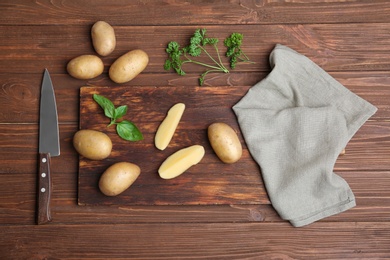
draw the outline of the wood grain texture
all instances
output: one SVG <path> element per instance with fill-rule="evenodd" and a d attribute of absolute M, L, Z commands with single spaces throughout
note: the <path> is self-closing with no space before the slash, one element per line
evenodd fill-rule
<path fill-rule="evenodd" d="M 3 123 L 8 123 L 12 124 L 23 123 L 38 124 L 39 98 L 39 90 L 42 78 L 41 73 L 37 74 L 21 74 L 21 76 L 0 74 L 0 101 L 2 105 L 0 112 L 0 118 Z M 390 97 L 390 78 L 387 72 L 383 71 L 367 72 L 343 72 L 329 72 L 332 76 L 350 90 L 378 107 L 378 111 L 369 120 L 390 120 L 390 108 L 388 104 Z M 78 124 L 79 118 L 79 91 L 81 87 L 86 85 L 93 86 L 98 86 L 119 87 L 108 79 L 107 75 L 88 81 L 78 80 L 73 78 L 66 74 L 51 74 L 56 96 L 58 113 L 59 120 L 60 124 Z M 199 74 L 190 73 L 185 76 L 179 76 L 173 73 L 142 73 L 130 82 L 119 86 L 125 87 L 136 86 L 168 86 L 172 87 L 181 86 L 197 86 Z M 267 76 L 268 72 L 232 72 L 228 74 L 211 74 L 205 83 L 205 87 L 220 86 L 243 86 L 248 87 L 252 86 Z"/>
<path fill-rule="evenodd" d="M 344 0 L 241 0 L 191 1 L 63 0 L 2 0 L 0 4 L 0 253 L 0 259 L 267 259 L 388 259 L 390 255 L 390 173 L 389 169 L 390 153 L 389 133 L 390 129 L 390 51 L 390 2 L 379 0 L 364 1 Z M 177 204 L 204 201 L 230 204 L 195 205 L 78 205 L 79 181 L 78 177 L 79 157 L 71 144 L 73 136 L 80 126 L 80 87 L 85 86 L 101 86 L 116 89 L 108 95 L 115 98 L 121 88 L 126 100 L 133 98 L 123 90 L 131 88 L 140 90 L 136 95 L 155 87 L 149 94 L 149 98 L 159 91 L 173 94 L 176 90 L 194 87 L 202 70 L 195 66 L 186 66 L 187 75 L 182 77 L 163 69 L 163 63 L 166 58 L 165 47 L 172 39 L 184 45 L 196 28 L 206 28 L 210 36 L 222 39 L 234 32 L 244 33 L 244 50 L 255 63 L 238 67 L 227 74 L 210 74 L 206 79 L 204 88 L 196 91 L 221 94 L 220 89 L 228 88 L 236 94 L 223 96 L 231 103 L 247 89 L 267 76 L 270 71 L 268 60 L 270 52 L 276 43 L 285 44 L 310 58 L 350 90 L 378 107 L 377 113 L 359 130 L 346 147 L 346 154 L 338 158 L 334 171 L 347 181 L 356 196 L 357 206 L 345 212 L 325 219 L 303 228 L 293 228 L 279 217 L 268 200 L 256 165 L 251 160 L 244 144 L 243 170 L 226 180 L 225 169 L 212 154 L 210 148 L 201 168 L 207 166 L 194 177 L 183 175 L 187 180 L 175 184 L 182 187 L 180 193 L 171 189 L 162 199 L 166 202 L 185 193 L 187 197 L 176 200 Z M 39 98 L 43 68 L 49 68 L 56 93 L 60 126 L 61 156 L 52 158 L 52 180 L 54 189 L 51 206 L 52 222 L 44 226 L 35 226 Z M 90 28 L 97 20 L 104 20 L 112 24 L 117 34 L 117 48 L 111 55 L 103 58 L 105 68 L 103 75 L 91 80 L 76 80 L 66 73 L 66 63 L 75 56 L 94 53 L 90 36 Z M 203 105 L 201 120 L 187 120 L 175 137 L 174 149 L 193 140 L 204 141 L 204 128 L 211 119 L 206 112 L 210 109 L 217 119 L 228 118 L 229 122 L 237 126 L 231 115 L 223 112 L 229 106 L 220 99 L 217 103 L 221 110 L 216 109 L 214 99 L 199 99 L 184 92 L 186 100 Z M 129 83 L 116 85 L 106 75 L 111 63 L 122 54 L 134 48 L 142 48 L 150 55 L 150 63 L 146 70 Z M 164 98 L 149 116 L 133 103 L 133 120 L 147 120 L 144 130 L 147 138 L 144 143 L 132 144 L 129 155 L 140 149 L 153 149 L 152 140 L 156 127 L 172 101 Z M 102 115 L 98 113 L 93 115 L 97 120 L 82 119 L 89 127 L 105 128 Z M 199 184 L 197 197 L 189 199 L 195 180 Z M 251 191 L 248 197 L 239 199 L 232 191 Z M 158 162 L 144 165 L 146 172 L 152 172 Z M 151 173 L 151 185 L 160 184 L 159 179 Z M 119 138 L 114 140 L 119 149 L 126 147 Z M 154 196 L 148 195 L 144 202 L 153 202 Z M 162 160 L 166 154 L 160 154 L 154 160 Z M 199 117 L 194 108 L 189 115 Z M 113 129 L 106 129 L 110 135 L 115 136 Z M 205 171 L 213 174 L 206 176 L 200 175 Z M 216 186 L 221 196 L 216 197 Z M 141 151 L 139 157 L 149 154 Z M 114 152 L 112 161 L 119 153 Z"/>
<path fill-rule="evenodd" d="M 232 109 L 233 105 L 238 102 L 247 91 L 249 87 L 159 87 L 153 86 L 134 87 L 120 87 L 82 87 L 80 91 L 80 129 L 90 129 L 106 132 L 114 143 L 113 150 L 109 158 L 101 161 L 94 161 L 81 157 L 79 165 L 79 204 L 118 205 L 186 205 L 235 204 L 249 204 L 260 203 L 260 198 L 267 198 L 261 180 L 259 167 L 252 159 L 246 147 L 240 161 L 234 164 L 225 164 L 221 162 L 213 151 L 208 141 L 207 134 L 207 127 L 214 122 L 223 122 L 229 125 L 239 133 L 239 127 Z M 141 174 L 130 188 L 118 196 L 112 197 L 107 197 L 100 192 L 97 184 L 102 174 L 111 164 L 122 161 L 134 163 L 141 168 Z M 103 95 L 113 101 L 115 106 L 128 105 L 128 114 L 122 118 L 134 122 L 144 135 L 144 140 L 136 142 L 129 142 L 121 139 L 115 132 L 115 127 L 107 128 L 108 121 L 99 105 L 92 98 L 93 94 Z M 158 174 L 158 168 L 167 157 L 178 150 L 195 144 L 203 146 L 206 150 L 206 154 L 199 164 L 192 167 L 180 176 L 171 180 L 162 180 Z M 186 108 L 173 137 L 167 148 L 163 151 L 159 151 L 154 144 L 154 137 L 158 127 L 165 117 L 169 109 L 176 103 L 184 103 Z M 240 136 L 240 142 L 244 143 L 244 139 Z"/>
<path fill-rule="evenodd" d="M 192 205 L 180 206 L 176 205 L 168 206 L 133 206 L 129 205 L 111 206 L 77 206 L 77 173 L 68 173 L 58 172 L 53 177 L 54 192 L 52 198 L 52 212 L 53 222 L 57 224 L 88 224 L 96 222 L 110 224 L 123 223 L 154 223 L 158 222 L 169 223 L 183 223 L 206 222 L 210 223 L 225 222 L 282 222 L 270 204 L 236 205 L 218 205 L 200 206 Z M 390 172 L 380 172 L 376 171 L 370 172 L 340 173 L 340 176 L 347 180 L 356 196 L 357 206 L 349 211 L 328 218 L 321 222 L 362 222 L 371 221 L 386 222 L 390 221 L 390 197 L 388 188 L 390 176 Z M 4 225 L 33 225 L 35 221 L 35 203 L 36 191 L 34 185 L 25 186 L 25 183 L 34 183 L 36 177 L 34 173 L 16 175 L 10 174 L 2 174 L 0 179 L 3 186 L 0 204 L 2 211 L 0 222 Z M 21 178 L 25 182 L 20 182 Z"/>
<path fill-rule="evenodd" d="M 196 24 L 257 24 L 312 23 L 362 23 L 389 22 L 390 4 L 386 1 L 375 0 L 363 1 L 344 0 L 340 1 L 281 0 L 268 0 L 252 1 L 248 0 L 189 1 L 136 1 L 116 0 L 108 2 L 103 0 L 91 2 L 87 0 L 76 1 L 66 0 L 56 0 L 52 1 L 42 0 L 31 2 L 20 0 L 3 0 L 0 4 L 0 9 L 5 11 L 0 18 L 0 24 L 15 25 L 41 25 L 43 22 L 40 14 L 45 13 L 45 23 L 64 25 L 90 25 L 91 21 L 99 19 L 108 21 L 114 25 L 128 25 L 130 18 L 133 25 L 164 25 L 169 24 L 177 25 L 179 20 L 181 25 Z"/>
<path fill-rule="evenodd" d="M 114 60 L 131 49 L 142 48 L 150 57 L 150 61 L 144 73 L 164 73 L 163 65 L 166 58 L 165 48 L 170 41 L 176 41 L 184 46 L 188 44 L 189 39 L 197 28 L 206 28 L 209 36 L 224 39 L 234 32 L 238 31 L 244 35 L 243 48 L 248 56 L 257 63 L 238 66 L 234 72 L 263 72 L 269 70 L 268 59 L 270 52 L 277 43 L 286 45 L 307 56 L 327 71 L 381 71 L 390 69 L 390 55 L 386 47 L 390 45 L 389 35 L 390 29 L 386 23 L 356 24 L 290 24 L 282 25 L 278 24 L 266 25 L 225 25 L 169 26 L 114 26 L 117 37 L 117 46 L 112 54 L 102 59 L 107 70 Z M 9 70 L 11 74 L 34 73 L 42 73 L 43 68 L 47 67 L 51 74 L 66 73 L 66 65 L 72 58 L 84 54 L 94 54 L 90 34 L 90 26 L 71 25 L 67 26 L 46 25 L 38 26 L 0 26 L 2 44 L 0 48 L 0 72 Z M 197 67 L 190 64 L 184 68 L 189 73 L 199 73 L 203 71 Z"/>
<path fill-rule="evenodd" d="M 35 258 L 40 259 L 50 258 L 61 259 L 79 259 L 85 257 L 93 259 L 218 259 L 311 259 L 314 253 L 316 259 L 385 259 L 390 253 L 389 243 L 390 239 L 387 223 L 366 222 L 368 223 L 317 223 L 310 227 L 295 229 L 285 223 L 214 223 L 176 224 L 172 225 L 162 224 L 106 225 L 51 225 L 39 227 L 30 227 L 27 231 L 25 226 L 0 227 L 1 234 L 0 243 L 4 246 L 0 247 L 0 254 L 9 259 Z M 24 237 L 14 238 L 21 232 L 25 233 Z M 52 238 L 42 243 L 48 236 Z M 56 246 L 62 244 L 61 250 Z M 90 236 L 98 233 L 98 236 Z M 34 236 L 33 240 L 28 238 Z"/>

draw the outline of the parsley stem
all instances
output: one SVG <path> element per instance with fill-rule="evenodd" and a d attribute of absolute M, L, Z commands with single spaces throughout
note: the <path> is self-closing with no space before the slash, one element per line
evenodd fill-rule
<path fill-rule="evenodd" d="M 242 53 L 247 61 L 249 61 L 249 57 L 243 52 Z"/>
<path fill-rule="evenodd" d="M 217 70 L 212 69 L 208 70 L 201 75 L 204 77 L 209 73 L 212 72 L 220 72 L 220 70 Z"/>
<path fill-rule="evenodd" d="M 217 67 L 212 65 L 207 64 L 194 60 L 193 60 L 189 58 L 185 55 L 185 56 L 187 59 L 187 61 L 184 61 L 183 64 L 189 62 L 190 62 L 203 66 L 214 69 L 218 71 L 222 71 L 226 73 L 230 72 L 226 70 L 225 71 L 222 67 L 221 69 L 221 66 Z"/>
<path fill-rule="evenodd" d="M 221 72 L 221 71 L 219 68 L 218 70 L 214 69 L 210 69 L 206 71 L 200 75 L 199 82 L 200 86 L 202 86 L 205 80 L 206 75 L 211 72 Z"/>
<path fill-rule="evenodd" d="M 197 46 L 202 49 L 209 58 L 220 67 L 221 66 L 207 51 L 207 50 L 200 45 Z"/>
<path fill-rule="evenodd" d="M 247 63 L 253 64 L 257 63 L 249 60 L 248 60 L 240 58 L 238 59 L 242 60 L 238 62 L 245 63 Z"/>
<path fill-rule="evenodd" d="M 216 44 L 215 44 L 213 45 L 215 49 L 220 63 L 223 68 L 224 72 L 227 73 L 230 71 L 223 65 L 219 52 L 218 48 Z"/>
<path fill-rule="evenodd" d="M 250 60 L 248 56 L 243 52 L 241 52 L 241 56 L 236 58 L 239 58 L 242 62 L 246 62 L 254 64 L 256 62 L 250 61 Z"/>
<path fill-rule="evenodd" d="M 218 49 L 215 44 L 213 44 L 214 48 L 215 48 L 219 58 L 220 63 L 217 62 L 207 51 L 207 50 L 200 45 L 198 45 L 205 53 L 212 61 L 218 65 L 220 69 L 218 69 L 226 73 L 230 72 L 223 66 L 223 65 L 220 58 L 218 51 Z"/>

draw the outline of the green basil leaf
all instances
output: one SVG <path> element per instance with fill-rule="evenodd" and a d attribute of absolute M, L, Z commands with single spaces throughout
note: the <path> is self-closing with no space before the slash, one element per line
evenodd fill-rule
<path fill-rule="evenodd" d="M 101 106 L 104 111 L 105 116 L 111 118 L 115 118 L 115 107 L 111 101 L 103 96 L 97 94 L 93 94 L 93 99 Z"/>
<path fill-rule="evenodd" d="M 114 118 L 117 119 L 121 118 L 122 117 L 126 114 L 128 109 L 127 105 L 123 105 L 125 106 L 120 106 L 115 109 Z"/>
<path fill-rule="evenodd" d="M 125 140 L 132 141 L 136 141 L 143 140 L 143 136 L 142 134 L 135 124 L 129 121 L 125 120 L 124 120 L 119 123 L 117 123 L 116 128 L 116 130 L 119 136 Z"/>

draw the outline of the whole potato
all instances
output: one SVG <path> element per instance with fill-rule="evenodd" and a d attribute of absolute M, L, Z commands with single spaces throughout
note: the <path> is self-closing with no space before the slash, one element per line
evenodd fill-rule
<path fill-rule="evenodd" d="M 144 70 L 148 64 L 149 60 L 147 53 L 142 50 L 138 49 L 136 50 L 130 51 L 117 59 L 111 66 L 109 70 L 109 76 L 111 80 L 117 83 L 124 83 L 130 81 Z"/>
<path fill-rule="evenodd" d="M 141 172 L 140 168 L 136 164 L 125 162 L 119 162 L 112 165 L 104 172 L 100 178 L 99 183 L 99 188 L 104 195 L 109 196 L 114 196 L 118 195 L 127 189 L 133 184 L 140 174 Z"/>
<path fill-rule="evenodd" d="M 116 39 L 114 30 L 112 26 L 111 25 L 104 21 L 97 21 L 92 27 L 91 32 L 92 42 L 95 50 L 98 54 L 102 56 L 106 56 L 112 53 L 114 50 L 116 46 Z"/>
<path fill-rule="evenodd" d="M 208 137 L 211 145 L 213 149 L 221 161 L 225 163 L 235 163 L 241 158 L 242 154 L 242 147 L 238 137 L 235 131 L 228 125 L 224 123 L 212 123 L 208 128 Z"/>
<path fill-rule="evenodd" d="M 94 160 L 102 160 L 106 158 L 110 155 L 112 148 L 112 143 L 110 138 L 104 133 L 98 131 L 92 130 L 80 130 L 76 132 L 73 138 L 73 143 L 74 147 L 79 154 L 89 159 Z"/>
<path fill-rule="evenodd" d="M 104 65 L 102 61 L 98 56 L 94 55 L 82 55 L 72 59 L 67 65 L 67 70 L 70 75 L 75 78 L 80 79 L 90 79 L 94 78 L 98 76 L 102 73 L 104 69 Z"/>

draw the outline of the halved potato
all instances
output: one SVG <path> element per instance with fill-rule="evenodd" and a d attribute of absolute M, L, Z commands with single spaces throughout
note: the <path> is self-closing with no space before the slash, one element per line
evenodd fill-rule
<path fill-rule="evenodd" d="M 170 156 L 163 162 L 158 171 L 161 178 L 166 179 L 171 179 L 176 177 L 180 175 L 186 171 L 192 166 L 197 164 L 201 161 L 205 154 L 204 146 L 199 145 L 194 145 L 180 150 Z"/>

